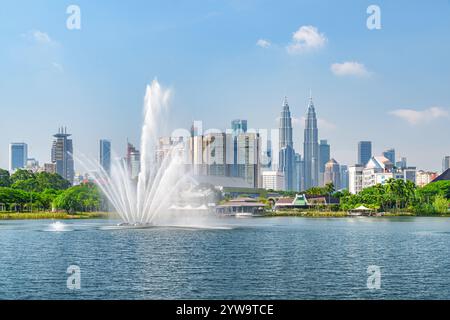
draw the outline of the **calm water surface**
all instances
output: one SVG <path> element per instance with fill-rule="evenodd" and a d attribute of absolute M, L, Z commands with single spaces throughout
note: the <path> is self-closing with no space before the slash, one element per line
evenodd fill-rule
<path fill-rule="evenodd" d="M 111 226 L 118 222 L 109 220 L 64 221 L 67 226 L 64 232 L 49 232 L 49 226 L 53 221 L 0 221 L 0 299 L 263 299 L 450 299 L 450 218 L 365 218 L 333 219 L 291 218 L 224 219 L 222 224 L 230 228 L 208 230 L 200 229 L 161 228 L 105 230 L 104 226 Z M 81 269 L 81 289 L 75 292 L 66 288 L 68 265 L 78 265 Z M 381 266 L 381 290 L 367 290 L 367 269 L 369 265 Z"/>

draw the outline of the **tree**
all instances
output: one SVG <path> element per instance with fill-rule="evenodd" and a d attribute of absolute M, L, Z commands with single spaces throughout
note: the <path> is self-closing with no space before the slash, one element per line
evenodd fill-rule
<path fill-rule="evenodd" d="M 437 195 L 433 203 L 433 207 L 436 213 L 443 214 L 447 213 L 448 212 L 449 202 L 443 195 Z"/>
<path fill-rule="evenodd" d="M 335 188 L 334 184 L 331 182 L 330 182 L 326 184 L 324 188 L 326 193 L 328 194 L 326 195 L 330 195 L 332 194 L 336 191 Z"/>
<path fill-rule="evenodd" d="M 83 212 L 98 210 L 101 205 L 101 196 L 96 186 L 90 183 L 87 183 L 69 188 L 57 196 L 54 200 L 53 204 L 56 208 L 64 210 L 68 213 Z"/>
<path fill-rule="evenodd" d="M 9 187 L 11 185 L 11 181 L 9 171 L 2 169 L 0 169 L 0 187 Z"/>
<path fill-rule="evenodd" d="M 32 171 L 23 169 L 17 169 L 11 176 L 11 183 L 13 184 L 17 181 L 21 181 L 31 179 L 35 178 L 34 177 L 34 175 Z"/>

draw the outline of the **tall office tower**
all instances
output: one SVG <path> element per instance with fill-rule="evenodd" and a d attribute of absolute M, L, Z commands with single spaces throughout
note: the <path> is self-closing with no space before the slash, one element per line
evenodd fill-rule
<path fill-rule="evenodd" d="M 105 139 L 101 139 L 100 142 L 99 157 L 99 161 L 102 168 L 109 174 L 111 169 L 111 143 L 110 141 Z"/>
<path fill-rule="evenodd" d="M 341 189 L 347 189 L 348 191 L 349 185 L 349 170 L 347 165 L 342 165 L 340 166 L 341 180 L 341 186 L 340 184 Z"/>
<path fill-rule="evenodd" d="M 312 97 L 310 96 L 306 119 L 305 118 L 304 141 L 304 188 L 305 190 L 319 185 L 319 155 L 318 132 L 317 121 L 316 114 L 313 102 Z"/>
<path fill-rule="evenodd" d="M 58 129 L 58 133 L 54 135 L 55 138 L 53 142 L 51 154 L 51 161 L 55 164 L 56 168 L 56 172 L 71 183 L 73 184 L 74 174 L 73 148 L 72 139 L 67 138 L 72 135 L 67 133 L 67 129 L 62 127 Z"/>
<path fill-rule="evenodd" d="M 127 142 L 127 147 L 126 164 L 128 169 L 128 173 L 131 179 L 134 179 L 138 177 L 140 170 L 140 151 L 134 147 L 131 143 Z"/>
<path fill-rule="evenodd" d="M 303 191 L 304 189 L 303 185 L 304 177 L 304 172 L 303 174 L 304 167 L 304 163 L 302 157 L 299 153 L 296 153 L 294 162 L 295 164 L 295 191 Z"/>
<path fill-rule="evenodd" d="M 372 142 L 370 141 L 360 141 L 358 144 L 358 164 L 365 166 L 372 156 Z"/>
<path fill-rule="evenodd" d="M 407 167 L 407 159 L 406 157 L 402 157 L 401 159 L 394 164 L 397 168 L 402 169 L 408 168 Z"/>
<path fill-rule="evenodd" d="M 26 167 L 28 156 L 28 148 L 26 143 L 10 143 L 9 148 L 9 169 L 10 173 L 11 173 L 17 169 L 21 169 Z"/>
<path fill-rule="evenodd" d="M 387 158 L 387 159 L 391 161 L 391 163 L 395 164 L 396 163 L 395 150 L 396 149 L 393 148 L 389 149 L 383 152 L 382 155 Z"/>
<path fill-rule="evenodd" d="M 242 133 L 237 136 L 238 147 L 237 154 L 237 158 L 238 176 L 244 178 L 247 183 L 251 184 L 254 188 L 258 188 L 262 183 L 260 175 L 261 175 L 260 164 L 260 141 L 259 134 L 255 133 Z"/>
<path fill-rule="evenodd" d="M 272 147 L 271 140 L 267 140 L 267 144 L 265 149 L 264 146 L 263 141 L 261 141 L 262 154 L 261 159 L 261 168 L 269 170 L 272 168 Z"/>
<path fill-rule="evenodd" d="M 288 103 L 286 96 L 283 102 L 279 125 L 279 171 L 284 173 L 284 177 L 285 185 L 285 190 L 292 191 L 296 190 L 295 183 L 295 152 L 293 148 L 292 131 L 292 121 Z"/>
<path fill-rule="evenodd" d="M 442 165 L 442 172 L 443 172 L 450 168 L 450 156 L 446 156 L 443 158 Z"/>
<path fill-rule="evenodd" d="M 320 140 L 319 147 L 319 185 L 322 186 L 324 185 L 324 177 L 325 167 L 326 163 L 330 160 L 330 146 L 327 142 L 327 140 Z"/>
<path fill-rule="evenodd" d="M 226 163 L 226 133 L 209 133 L 204 136 L 203 143 L 204 157 L 204 161 L 206 165 L 207 175 L 220 176 L 228 176 L 227 168 Z"/>
<path fill-rule="evenodd" d="M 324 177 L 324 182 L 325 186 L 328 183 L 333 183 L 335 190 L 339 190 L 341 187 L 341 183 L 340 166 L 335 159 L 330 159 L 326 164 L 325 168 Z"/>
<path fill-rule="evenodd" d="M 238 152 L 238 143 L 237 138 L 239 134 L 246 133 L 247 131 L 247 120 L 237 119 L 236 119 L 231 122 L 232 135 L 233 139 L 233 162 L 230 166 L 230 174 L 232 177 L 236 177 L 239 175 L 238 170 L 238 158 L 237 160 Z"/>

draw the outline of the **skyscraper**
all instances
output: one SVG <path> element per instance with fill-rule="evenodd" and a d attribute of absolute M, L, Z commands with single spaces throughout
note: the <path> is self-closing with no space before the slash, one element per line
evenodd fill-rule
<path fill-rule="evenodd" d="M 319 183 L 318 179 L 319 175 L 319 154 L 318 133 L 317 120 L 314 106 L 311 94 L 310 96 L 306 119 L 305 118 L 304 141 L 304 186 L 305 190 L 318 185 Z"/>
<path fill-rule="evenodd" d="M 21 169 L 26 167 L 28 156 L 28 151 L 27 144 L 25 143 L 10 143 L 9 148 L 9 170 L 11 173 L 17 169 Z"/>
<path fill-rule="evenodd" d="M 450 168 L 450 156 L 446 156 L 443 158 L 442 165 L 442 172 L 444 172 L 448 169 Z"/>
<path fill-rule="evenodd" d="M 324 186 L 328 183 L 333 183 L 335 190 L 339 190 L 341 187 L 341 183 L 340 166 L 335 159 L 331 159 L 326 163 L 325 167 L 324 178 Z"/>
<path fill-rule="evenodd" d="M 238 143 L 237 138 L 239 134 L 248 132 L 247 131 L 247 120 L 238 119 L 232 120 L 231 125 L 233 141 L 233 162 L 230 167 L 230 175 L 236 177 L 239 175 L 238 168 Z"/>
<path fill-rule="evenodd" d="M 238 147 L 237 154 L 237 160 L 238 176 L 244 179 L 247 183 L 251 184 L 254 188 L 258 188 L 262 183 L 261 179 L 260 160 L 260 138 L 258 133 L 242 133 L 237 136 Z"/>
<path fill-rule="evenodd" d="M 279 125 L 279 171 L 283 172 L 284 176 L 285 184 L 285 190 L 296 190 L 295 183 L 295 152 L 293 148 L 292 131 L 292 121 L 288 103 L 286 96 L 283 102 Z"/>
<path fill-rule="evenodd" d="M 383 152 L 382 155 L 388 159 L 394 164 L 396 163 L 395 149 L 394 148 L 390 148 L 392 149 L 389 149 Z"/>
<path fill-rule="evenodd" d="M 131 180 L 132 179 L 134 179 L 138 177 L 140 170 L 140 154 L 139 150 L 134 147 L 131 143 L 127 142 L 127 150 L 126 163 Z"/>
<path fill-rule="evenodd" d="M 341 183 L 340 188 L 343 189 L 347 189 L 348 191 L 349 185 L 349 170 L 347 165 L 341 165 L 340 168 L 341 179 Z"/>
<path fill-rule="evenodd" d="M 99 158 L 100 164 L 105 171 L 109 174 L 110 173 L 111 165 L 111 143 L 110 141 L 105 139 L 101 139 L 100 142 Z"/>
<path fill-rule="evenodd" d="M 372 156 L 372 142 L 370 141 L 360 141 L 358 144 L 358 161 L 357 163 L 362 165 L 365 166 Z"/>
<path fill-rule="evenodd" d="M 330 160 L 330 146 L 327 142 L 327 140 L 320 140 L 319 149 L 319 185 L 323 186 L 324 184 L 324 177 L 325 167 L 326 163 Z"/>
<path fill-rule="evenodd" d="M 304 163 L 302 157 L 299 153 L 296 153 L 295 156 L 295 178 L 296 176 L 295 183 L 295 191 L 303 191 L 304 189 L 303 184 L 304 180 L 303 176 L 304 176 L 303 172 L 304 168 Z"/>
<path fill-rule="evenodd" d="M 51 154 L 51 161 L 55 164 L 57 173 L 70 182 L 73 183 L 74 175 L 73 146 L 72 139 L 67 139 L 72 135 L 67 133 L 67 129 L 62 127 L 58 129 L 58 133 L 54 135 L 55 138 L 53 142 Z"/>

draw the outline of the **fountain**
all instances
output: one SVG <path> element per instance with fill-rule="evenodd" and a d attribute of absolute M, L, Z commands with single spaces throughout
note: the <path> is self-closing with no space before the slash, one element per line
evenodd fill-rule
<path fill-rule="evenodd" d="M 61 232 L 68 231 L 72 231 L 72 230 L 68 228 L 67 224 L 63 223 L 59 221 L 58 221 L 51 223 L 46 230 L 48 231 Z"/>
<path fill-rule="evenodd" d="M 100 166 L 87 158 L 80 162 L 84 167 L 86 163 L 99 169 L 94 176 L 94 180 L 123 221 L 122 226 L 148 226 L 166 223 L 170 209 L 174 204 L 173 200 L 195 182 L 187 171 L 181 155 L 181 145 L 175 144 L 158 160 L 155 154 L 158 139 L 161 135 L 160 129 L 161 117 L 167 109 L 170 91 L 162 88 L 155 79 L 146 89 L 144 104 L 144 119 L 141 133 L 140 158 L 140 171 L 136 179 L 131 179 L 129 165 L 122 160 L 117 160 L 117 157 L 112 157 L 111 170 L 109 174 Z"/>

